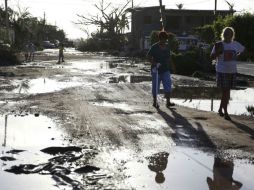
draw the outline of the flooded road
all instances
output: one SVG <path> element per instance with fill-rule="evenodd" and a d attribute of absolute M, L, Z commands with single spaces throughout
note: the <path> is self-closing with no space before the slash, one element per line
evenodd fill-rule
<path fill-rule="evenodd" d="M 0 123 L 1 129 L 0 134 L 1 138 L 0 157 L 0 168 L 1 189 L 7 190 L 22 189 L 48 189 L 53 190 L 58 188 L 54 187 L 55 182 L 49 176 L 45 176 L 37 174 L 29 175 L 15 175 L 11 173 L 4 171 L 14 165 L 19 165 L 23 163 L 28 164 L 37 164 L 45 162 L 50 157 L 40 152 L 40 148 L 41 149 L 48 146 L 57 145 L 62 145 L 63 141 L 62 136 L 63 133 L 58 129 L 56 127 L 53 121 L 45 116 L 41 116 L 29 115 L 25 113 L 19 116 L 7 115 L 0 117 Z"/>
<path fill-rule="evenodd" d="M 204 190 L 231 189 L 252 190 L 254 185 L 252 178 L 254 174 L 254 142 L 254 124 L 252 114 L 245 108 L 254 106 L 253 97 L 254 87 L 241 87 L 232 91 L 229 111 L 233 120 L 229 122 L 220 117 L 215 113 L 218 108 L 220 93 L 213 82 L 177 75 L 173 75 L 173 84 L 172 101 L 178 105 L 171 109 L 166 108 L 162 88 L 159 97 L 161 109 L 157 110 L 151 106 L 151 78 L 148 65 L 138 60 L 123 58 L 112 57 L 102 54 L 85 54 L 69 48 L 66 53 L 66 57 L 78 55 L 77 59 L 68 59 L 62 64 L 57 64 L 53 58 L 58 54 L 56 50 L 48 50 L 37 53 L 38 57 L 45 55 L 53 60 L 38 60 L 20 66 L 3 68 L 3 72 L 10 73 L 10 77 L 0 77 L 0 168 L 0 176 L 1 190 L 39 189 L 75 189 L 79 190 L 88 189 L 140 189 L 149 190 L 160 189 L 193 190 L 200 189 Z"/>

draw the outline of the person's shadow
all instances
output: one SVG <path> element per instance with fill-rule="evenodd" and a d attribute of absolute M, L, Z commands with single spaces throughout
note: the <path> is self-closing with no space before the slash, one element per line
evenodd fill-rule
<path fill-rule="evenodd" d="M 148 157 L 149 162 L 148 167 L 150 170 L 156 173 L 155 180 L 156 182 L 160 184 L 164 182 L 165 181 L 165 177 L 162 171 L 166 169 L 167 166 L 169 153 L 165 152 L 160 152 L 158 153 L 151 155 L 153 156 Z"/>
<path fill-rule="evenodd" d="M 220 158 L 219 157 L 215 157 L 214 159 L 213 172 L 213 179 L 212 179 L 209 177 L 207 177 L 207 182 L 209 189 L 210 190 L 238 190 L 242 187 L 242 183 L 233 179 L 233 175 L 234 165 L 233 160 L 229 160 Z"/>

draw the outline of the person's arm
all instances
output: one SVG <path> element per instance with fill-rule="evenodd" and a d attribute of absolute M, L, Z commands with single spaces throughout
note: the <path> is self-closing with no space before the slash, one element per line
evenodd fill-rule
<path fill-rule="evenodd" d="M 147 55 L 148 61 L 152 64 L 150 65 L 155 66 L 156 65 L 156 61 L 154 59 L 152 51 L 153 52 L 152 46 L 151 48 L 148 52 Z"/>
<path fill-rule="evenodd" d="M 151 56 L 149 55 L 146 57 L 148 57 L 148 61 L 153 65 L 155 65 L 157 63 L 153 60 L 155 59 Z"/>
<path fill-rule="evenodd" d="M 237 49 L 237 56 L 240 55 L 240 54 L 245 52 L 246 50 L 246 49 L 243 45 L 236 41 L 235 42 Z"/>
<path fill-rule="evenodd" d="M 223 52 L 223 43 L 221 42 L 216 42 L 213 47 L 210 57 L 213 59 L 215 59 L 220 56 Z"/>

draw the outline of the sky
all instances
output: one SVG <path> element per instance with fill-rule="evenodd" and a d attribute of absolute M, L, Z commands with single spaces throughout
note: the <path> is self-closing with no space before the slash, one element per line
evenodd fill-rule
<path fill-rule="evenodd" d="M 78 20 L 77 14 L 86 15 L 97 15 L 96 9 L 94 4 L 98 4 L 102 0 L 8 0 L 8 6 L 12 8 L 12 9 L 16 9 L 19 5 L 22 9 L 27 8 L 30 13 L 34 16 L 38 17 L 43 18 L 45 11 L 46 19 L 47 23 L 58 26 L 59 29 L 63 29 L 66 33 L 68 38 L 72 39 L 81 38 L 85 38 L 87 37 L 86 33 L 81 30 L 79 26 L 74 24 L 73 22 L 77 22 Z M 184 9 L 214 9 L 214 4 L 215 0 L 162 0 L 163 5 L 167 8 L 177 8 L 176 4 L 182 3 Z M 239 12 L 244 11 L 254 12 L 254 0 L 226 0 L 234 5 L 234 9 Z M 159 0 L 133 0 L 134 6 L 144 7 L 151 6 L 159 6 Z M 115 7 L 126 4 L 127 0 L 104 0 L 105 4 L 110 3 Z M 228 10 L 228 6 L 225 0 L 217 0 L 217 10 Z M 96 29 L 91 26 L 84 26 L 90 33 Z M 0 4 L 3 8 L 4 4 L 4 0 L 0 0 Z"/>

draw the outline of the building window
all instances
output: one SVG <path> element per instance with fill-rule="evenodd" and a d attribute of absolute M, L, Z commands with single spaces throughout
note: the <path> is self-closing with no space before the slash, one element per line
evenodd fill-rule
<path fill-rule="evenodd" d="M 150 16 L 144 16 L 144 24 L 151 24 L 152 22 L 152 17 Z"/>

